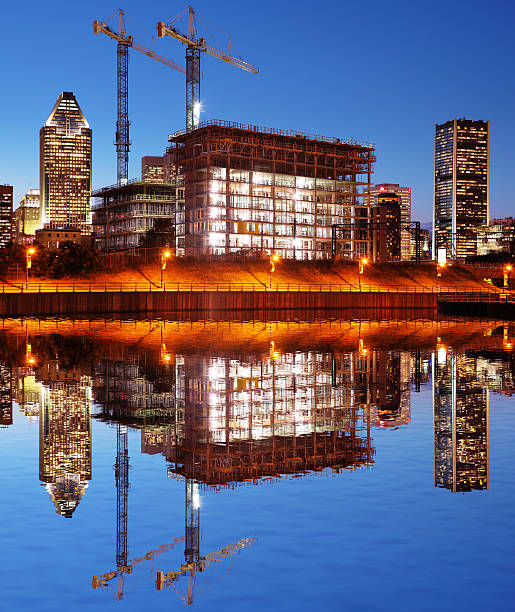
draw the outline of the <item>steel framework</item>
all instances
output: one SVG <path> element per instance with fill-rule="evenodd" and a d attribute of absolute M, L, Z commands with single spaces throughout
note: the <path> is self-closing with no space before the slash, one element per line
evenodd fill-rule
<path fill-rule="evenodd" d="M 371 245 L 376 235 L 385 229 L 386 225 L 383 223 L 371 221 L 370 219 L 360 219 L 355 222 L 332 224 L 331 253 L 333 261 L 338 253 L 338 242 L 344 240 L 349 240 L 353 238 L 352 234 L 357 233 Z M 415 260 L 417 264 L 421 261 L 421 231 L 420 222 L 416 221 L 408 224 L 401 223 L 399 230 L 408 232 L 415 238 Z"/>

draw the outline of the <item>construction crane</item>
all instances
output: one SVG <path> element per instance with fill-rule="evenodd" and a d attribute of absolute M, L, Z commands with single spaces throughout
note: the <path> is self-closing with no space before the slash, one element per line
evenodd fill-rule
<path fill-rule="evenodd" d="M 118 9 L 118 32 L 111 29 L 106 23 L 112 16 L 104 21 L 94 20 L 93 25 L 93 33 L 98 34 L 103 33 L 117 42 L 117 106 L 116 139 L 115 143 L 117 154 L 117 185 L 126 185 L 128 181 L 128 171 L 129 151 L 131 143 L 129 135 L 128 100 L 128 52 L 130 47 L 143 54 L 162 63 L 167 66 L 185 74 L 185 69 L 171 60 L 159 55 L 151 50 L 135 42 L 133 36 L 126 34 L 123 9 Z"/>
<path fill-rule="evenodd" d="M 199 123 L 200 115 L 200 81 L 201 77 L 200 62 L 200 54 L 203 52 L 254 74 L 259 72 L 258 68 L 239 58 L 234 57 L 230 52 L 230 37 L 229 41 L 229 51 L 225 52 L 207 44 L 205 38 L 197 36 L 197 27 L 194 8 L 190 6 L 180 13 L 169 23 L 158 22 L 157 27 L 158 37 L 170 36 L 186 46 L 186 131 L 194 129 Z M 181 33 L 177 28 L 178 21 L 185 15 L 188 11 L 188 35 Z"/>
<path fill-rule="evenodd" d="M 224 547 L 218 551 L 209 553 L 204 557 L 200 557 L 197 561 L 187 562 L 183 564 L 176 570 L 171 572 L 165 573 L 161 571 L 157 572 L 156 585 L 157 590 L 161 590 L 166 586 L 172 586 L 185 602 L 190 606 L 193 602 L 193 597 L 196 573 L 197 571 L 202 572 L 212 564 L 228 559 L 242 550 L 250 546 L 257 540 L 254 536 L 247 538 L 243 538 L 237 542 Z M 175 582 L 179 577 L 184 575 L 188 578 L 188 592 L 187 596 L 183 596 L 175 587 Z"/>
<path fill-rule="evenodd" d="M 184 552 L 185 562 L 177 570 L 166 573 L 161 571 L 157 572 L 156 583 L 157 590 L 161 590 L 166 586 L 172 586 L 182 599 L 189 605 L 193 603 L 193 597 L 196 573 L 202 572 L 210 565 L 228 558 L 251 545 L 256 541 L 256 537 L 244 538 L 237 542 L 205 556 L 200 556 L 200 490 L 199 483 L 190 478 L 186 478 L 185 485 L 185 548 Z M 183 596 L 176 588 L 175 583 L 180 576 L 187 576 L 187 596 Z"/>

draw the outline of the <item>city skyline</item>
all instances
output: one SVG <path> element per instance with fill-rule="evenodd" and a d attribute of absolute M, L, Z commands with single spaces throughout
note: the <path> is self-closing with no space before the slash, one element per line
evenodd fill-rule
<path fill-rule="evenodd" d="M 341 7 L 335 2 L 326 2 L 315 15 L 307 2 L 298 5 L 293 21 L 290 6 L 264 5 L 258 10 L 249 4 L 246 19 L 231 1 L 218 8 L 202 0 L 194 5 L 197 11 L 233 37 L 238 54 L 258 65 L 260 74 L 251 78 L 208 59 L 203 63 L 202 106 L 201 120 L 216 118 L 343 137 L 354 137 L 375 142 L 377 155 L 373 183 L 392 182 L 413 186 L 413 218 L 428 223 L 432 215 L 433 125 L 461 116 L 491 121 L 492 217 L 503 217 L 511 214 L 510 145 L 515 129 L 515 123 L 504 101 L 515 88 L 503 66 L 510 54 L 506 13 L 491 11 L 485 25 L 478 3 L 458 2 L 446 9 L 449 23 L 463 22 L 471 28 L 480 26 L 496 45 L 478 48 L 473 41 L 466 41 L 467 27 L 440 36 L 438 47 L 431 41 L 439 12 L 433 4 L 415 8 L 402 1 L 387 9 L 373 2 L 374 21 L 368 24 L 368 48 L 364 51 L 357 31 L 345 33 L 346 54 L 358 54 L 367 70 L 353 78 L 338 79 L 332 83 L 328 112 L 319 87 L 307 87 L 306 74 L 318 82 L 339 69 L 342 46 L 339 23 L 364 23 L 371 12 L 357 7 Z M 15 185 L 15 205 L 29 188 L 37 187 L 37 130 L 44 120 L 48 102 L 64 90 L 74 91 L 95 133 L 93 188 L 116 182 L 116 158 L 113 144 L 115 117 L 115 44 L 93 37 L 92 20 L 105 18 L 109 10 L 99 1 L 69 13 L 69 26 L 54 24 L 43 8 L 31 2 L 32 19 L 27 25 L 32 42 L 41 48 L 37 56 L 16 53 L 4 76 L 16 86 L 31 77 L 31 93 L 15 105 L 11 96 L 2 100 L 2 116 L 10 119 L 3 127 L 5 139 L 13 144 L 0 152 L 0 181 Z M 129 106 L 132 140 L 129 177 L 137 177 L 142 156 L 163 153 L 168 134 L 184 126 L 184 84 L 182 76 L 153 61 L 132 53 L 129 66 Z M 130 26 L 139 21 L 153 34 L 157 20 L 169 20 L 184 7 L 157 2 L 149 12 L 131 1 L 124 5 Z M 158 43 L 155 50 L 182 65 L 184 50 L 170 39 Z M 378 97 L 388 83 L 392 86 L 404 79 L 403 98 L 394 102 Z M 10 7 L 5 12 L 6 24 L 15 24 L 23 18 L 21 9 Z M 459 74 L 447 64 L 449 54 L 461 65 Z M 5 44 L 14 47 L 14 28 L 8 28 Z M 312 30 L 324 31 L 324 47 L 316 36 L 306 36 Z M 160 88 L 149 102 L 148 88 L 158 81 Z M 510 13 L 514 8 L 502 2 L 493 2 Z M 392 47 L 391 27 L 400 33 Z M 481 74 L 481 87 L 470 77 Z M 365 92 L 358 98 L 351 91 Z M 281 27 L 282 37 L 273 36 Z M 52 64 L 52 70 L 39 68 Z"/>

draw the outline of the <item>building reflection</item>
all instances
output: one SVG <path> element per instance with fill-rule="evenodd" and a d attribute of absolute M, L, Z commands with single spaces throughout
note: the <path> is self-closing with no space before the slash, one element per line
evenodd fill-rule
<path fill-rule="evenodd" d="M 78 366 L 74 368 L 63 368 L 58 361 L 49 361 L 36 369 L 36 377 L 42 382 L 40 403 L 39 472 L 40 480 L 46 484 L 46 489 L 55 505 L 57 513 L 67 518 L 71 518 L 85 492 L 91 477 L 92 442 L 91 435 L 91 378 Z"/>
<path fill-rule="evenodd" d="M 462 492 L 487 489 L 489 482 L 489 391 L 476 376 L 476 360 L 472 357 L 462 354 L 449 354 L 444 346 L 439 346 L 434 359 L 433 387 L 434 391 L 434 438 L 435 486 L 446 488 L 454 492 Z"/>
<path fill-rule="evenodd" d="M 12 385 L 13 379 L 11 366 L 5 363 L 0 361 L 0 426 L 8 426 L 13 424 L 13 416 L 12 412 L 13 406 L 13 394 Z"/>

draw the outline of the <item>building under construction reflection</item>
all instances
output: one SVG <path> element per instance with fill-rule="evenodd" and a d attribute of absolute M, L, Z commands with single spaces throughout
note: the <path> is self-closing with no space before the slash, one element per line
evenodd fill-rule
<path fill-rule="evenodd" d="M 489 391 L 477 377 L 477 361 L 472 355 L 448 353 L 444 346 L 439 346 L 434 357 L 433 387 L 434 419 L 435 486 L 446 488 L 454 492 L 463 492 L 487 489 L 489 480 Z"/>

